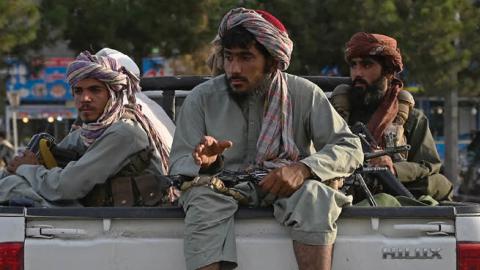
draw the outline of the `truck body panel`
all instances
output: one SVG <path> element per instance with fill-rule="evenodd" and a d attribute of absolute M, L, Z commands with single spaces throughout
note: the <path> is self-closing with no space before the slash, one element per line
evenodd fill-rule
<path fill-rule="evenodd" d="M 34 269 L 67 269 L 71 270 L 91 268 L 98 269 L 186 269 L 183 254 L 183 211 L 179 208 L 81 208 L 37 209 L 26 209 L 26 231 L 30 233 L 25 240 L 25 270 Z M 480 208 L 475 207 L 460 215 L 454 206 L 441 206 L 439 207 L 407 207 L 393 208 L 353 207 L 345 208 L 338 222 L 338 236 L 334 248 L 333 269 L 394 269 L 398 270 L 425 269 L 445 270 L 456 269 L 457 261 L 456 244 L 458 235 L 463 235 L 461 238 L 480 243 L 480 236 L 478 229 L 470 230 L 471 227 L 480 228 Z M 235 226 L 237 238 L 238 269 L 298 269 L 296 263 L 288 230 L 276 222 L 271 209 L 257 209 L 241 208 L 236 215 Z M 45 234 L 39 233 L 38 228 L 46 228 Z M 463 230 L 470 232 L 464 235 Z"/>

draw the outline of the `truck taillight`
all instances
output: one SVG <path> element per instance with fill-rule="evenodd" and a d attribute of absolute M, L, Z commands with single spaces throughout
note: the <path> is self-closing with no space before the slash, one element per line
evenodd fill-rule
<path fill-rule="evenodd" d="M 457 243 L 457 260 L 458 270 L 480 270 L 480 243 Z"/>
<path fill-rule="evenodd" d="M 23 270 L 23 242 L 11 242 L 9 243 L 0 243 L 0 270 Z"/>

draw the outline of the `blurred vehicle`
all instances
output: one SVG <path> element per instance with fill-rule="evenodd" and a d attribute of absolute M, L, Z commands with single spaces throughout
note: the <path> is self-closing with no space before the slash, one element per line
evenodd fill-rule
<path fill-rule="evenodd" d="M 472 135 L 472 140 L 463 153 L 461 153 L 460 166 L 460 173 L 462 180 L 461 184 L 456 192 L 455 197 L 456 201 L 463 201 L 480 202 L 480 131 L 475 131 Z"/>

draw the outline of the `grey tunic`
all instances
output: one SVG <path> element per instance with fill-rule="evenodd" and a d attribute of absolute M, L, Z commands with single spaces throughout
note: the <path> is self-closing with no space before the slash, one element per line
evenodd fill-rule
<path fill-rule="evenodd" d="M 122 168 L 130 162 L 130 158 L 140 151 L 147 148 L 149 144 L 148 136 L 138 122 L 126 119 L 122 119 L 111 125 L 89 148 L 85 147 L 80 138 L 80 130 L 73 131 L 59 143 L 59 147 L 73 149 L 82 155 L 80 160 L 69 162 L 65 168 L 57 168 L 47 169 L 41 165 L 22 165 L 17 168 L 16 174 L 0 179 L 0 201 L 4 202 L 14 198 L 25 197 L 34 200 L 36 204 L 44 206 L 75 206 L 80 205 L 77 200 L 82 198 L 88 194 L 96 184 L 104 183 L 110 177 L 115 175 Z M 159 154 L 155 153 L 150 166 L 147 170 L 152 173 L 161 174 Z"/>
<path fill-rule="evenodd" d="M 224 153 L 226 169 L 237 170 L 255 162 L 256 144 L 260 133 L 262 121 L 264 100 L 256 96 L 250 96 L 245 102 L 243 110 L 228 92 L 224 76 L 219 76 L 197 87 L 184 102 L 174 138 L 170 160 L 170 174 L 182 174 L 192 176 L 198 175 L 200 167 L 195 164 L 191 155 L 193 150 L 203 136 L 208 135 L 212 136 L 219 140 L 229 140 L 233 141 L 233 147 Z M 320 88 L 314 84 L 299 77 L 287 74 L 288 93 L 292 103 L 294 142 L 299 149 L 302 160 L 320 179 L 326 180 L 349 175 L 364 161 L 359 139 L 351 133 L 346 123 L 333 108 Z M 318 151 L 313 153 L 312 144 Z"/>
<path fill-rule="evenodd" d="M 193 161 L 192 152 L 203 136 L 210 135 L 219 140 L 231 140 L 234 146 L 224 152 L 224 164 L 226 169 L 239 170 L 255 163 L 256 145 L 261 129 L 264 101 L 262 96 L 252 95 L 242 100 L 234 98 L 228 92 L 223 74 L 196 87 L 184 102 L 177 124 L 171 154 L 170 173 L 194 176 L 199 174 L 199 167 Z M 302 160 L 320 179 L 325 180 L 349 175 L 364 161 L 359 139 L 349 131 L 348 126 L 332 107 L 322 91 L 316 85 L 302 78 L 286 74 L 289 96 L 292 103 L 294 141 L 300 152 Z M 184 250 L 187 269 L 195 269 L 216 262 L 222 262 L 222 266 L 228 269 L 236 265 L 235 237 L 233 216 L 238 206 L 233 198 L 213 191 L 205 187 L 193 187 L 181 195 L 180 202 L 186 213 Z M 306 180 L 301 188 L 287 198 L 276 199 L 273 205 L 275 218 L 290 230 L 292 239 L 306 244 L 317 245 L 333 244 L 336 234 L 335 222 L 341 211 L 341 207 L 350 203 L 352 199 L 316 181 Z M 249 197 L 260 197 L 255 187 L 251 184 L 235 186 Z"/>

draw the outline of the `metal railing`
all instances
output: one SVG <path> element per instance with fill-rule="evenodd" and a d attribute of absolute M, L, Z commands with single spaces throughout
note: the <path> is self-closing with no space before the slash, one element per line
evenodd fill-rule
<path fill-rule="evenodd" d="M 171 119 L 175 119 L 175 90 L 184 90 L 189 91 L 199 84 L 204 82 L 210 79 L 210 76 L 166 76 L 162 77 L 154 77 L 142 78 L 140 83 L 143 91 L 162 90 L 162 104 L 160 104 L 164 109 Z M 317 76 L 300 76 L 311 81 L 319 86 L 324 92 L 331 92 L 338 84 L 348 84 L 351 82 L 349 77 L 339 77 Z"/>

